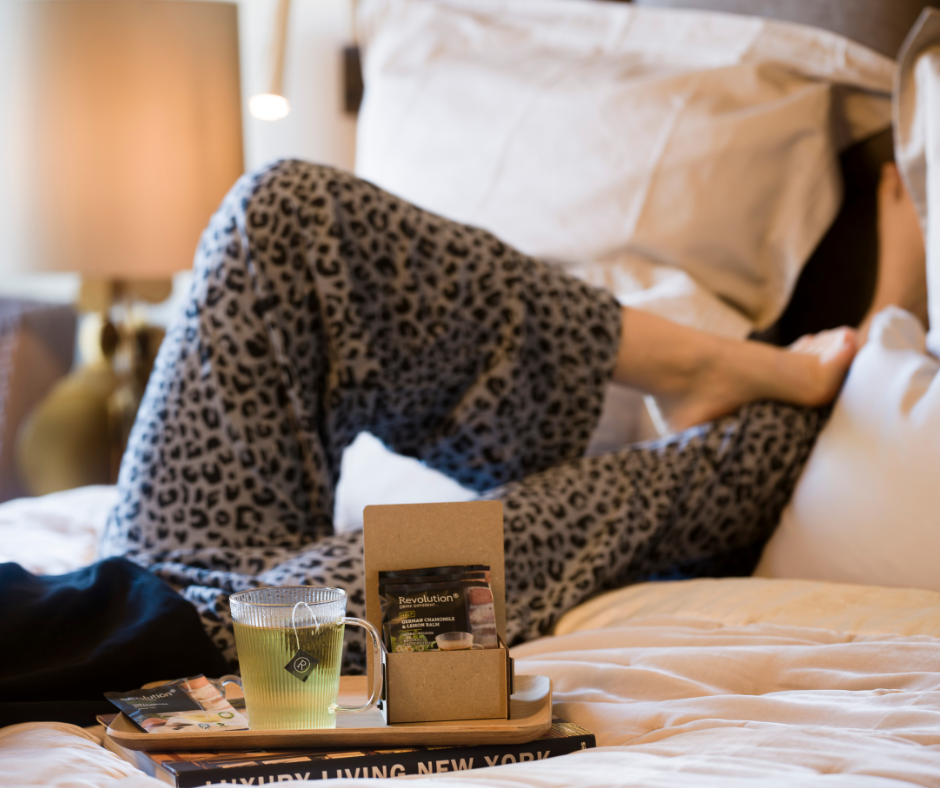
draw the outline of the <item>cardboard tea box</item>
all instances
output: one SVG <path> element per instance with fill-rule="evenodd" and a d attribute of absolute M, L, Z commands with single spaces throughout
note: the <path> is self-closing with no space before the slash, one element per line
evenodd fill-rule
<path fill-rule="evenodd" d="M 388 653 L 381 709 L 388 724 L 456 720 L 509 719 L 513 664 L 505 644 L 506 624 L 503 520 L 502 503 L 495 501 L 470 502 L 373 506 L 364 508 L 364 538 L 366 618 L 381 631 L 382 615 L 379 594 L 379 572 L 456 565 L 489 565 L 499 644 L 497 648 L 467 650 Z M 370 686 L 375 665 L 370 653 L 368 669 Z"/>

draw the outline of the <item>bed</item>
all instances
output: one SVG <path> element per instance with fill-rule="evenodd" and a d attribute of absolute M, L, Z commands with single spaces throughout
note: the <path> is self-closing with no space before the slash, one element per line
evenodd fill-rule
<path fill-rule="evenodd" d="M 850 550 L 855 522 L 837 522 L 838 534 L 825 545 L 830 561 L 807 562 L 806 529 L 815 534 L 811 478 L 801 482 L 803 504 L 788 513 L 783 542 L 767 546 L 758 577 L 648 583 L 608 593 L 574 609 L 560 621 L 553 636 L 515 648 L 517 672 L 551 676 L 556 713 L 595 732 L 599 748 L 548 762 L 512 765 L 433 778 L 437 783 L 537 786 L 798 784 L 803 785 L 938 785 L 940 781 L 940 585 L 926 570 L 910 581 L 917 552 L 936 555 L 929 497 L 902 517 L 918 526 L 907 530 L 866 501 L 881 539 L 864 543 L 875 560 L 904 545 L 880 575 Z M 486 49 L 479 20 L 510 9 L 542 18 L 561 15 L 536 38 L 516 38 L 508 68 L 531 63 L 529 45 L 571 46 L 591 69 L 618 71 L 614 51 L 638 19 L 663 29 L 684 26 L 700 40 L 724 35 L 729 52 L 743 40 L 790 46 L 778 59 L 789 62 L 824 53 L 827 57 L 791 66 L 802 80 L 798 94 L 827 113 L 841 113 L 843 138 L 834 144 L 827 114 L 823 126 L 794 126 L 779 139 L 810 140 L 827 163 L 791 199 L 813 205 L 798 237 L 751 279 L 773 283 L 781 291 L 734 290 L 682 267 L 682 248 L 661 247 L 671 278 L 648 274 L 643 262 L 605 257 L 583 276 L 628 285 L 622 295 L 730 335 L 758 331 L 779 340 L 791 332 L 850 320 L 864 310 L 872 282 L 871 192 L 880 163 L 890 156 L 890 93 L 896 69 L 883 55 L 893 56 L 924 4 L 919 2 L 781 2 L 648 0 L 637 5 L 707 7 L 815 23 L 829 33 L 735 17 L 630 9 L 570 1 L 442 0 L 442 4 L 474 18 L 457 26 L 474 45 L 454 56 L 463 74 L 474 72 L 468 51 Z M 16 561 L 36 573 L 62 573 L 89 563 L 116 491 L 101 486 L 0 505 L 0 561 Z M 0 785 L 158 785 L 99 745 L 100 731 L 47 721 L 0 728 Z M 472 493 L 408 459 L 390 456 L 371 436 L 361 436 L 345 460 L 337 504 L 337 528 L 356 529 L 364 504 L 469 499 Z M 497 226 L 507 203 L 493 200 L 495 180 L 483 183 L 472 206 L 459 194 L 434 195 L 440 170 L 398 172 L 388 167 L 389 121 L 379 100 L 367 95 L 360 139 L 361 173 L 422 203 L 440 202 L 453 214 Z M 423 80 L 422 58 L 441 55 L 433 46 L 400 48 L 380 35 L 385 23 L 428 24 L 408 14 L 417 0 L 366 1 L 366 41 L 376 46 L 365 62 L 367 85 L 386 81 L 392 99 L 409 86 L 402 74 Z M 872 389 L 885 353 L 898 352 L 903 317 L 888 315 L 876 333 L 876 346 L 865 358 L 869 377 L 850 378 L 845 399 L 851 406 L 855 388 Z M 617 444 L 636 425 L 636 399 L 613 404 L 594 445 Z M 820 457 L 863 429 L 840 402 Z M 842 282 L 854 254 L 850 291 L 835 310 L 812 300 L 833 281 Z M 453 117 L 438 116 L 435 146 L 466 146 L 466 138 L 444 133 Z M 428 107 L 415 92 L 398 127 L 414 122 Z M 603 48 L 587 50 L 577 40 L 593 25 L 603 33 Z M 911 335 L 905 358 L 923 358 L 931 340 Z M 565 264 L 565 237 L 545 252 Z M 884 493 L 894 502 L 906 496 L 902 479 Z M 493 146 L 496 158 L 511 150 L 511 135 Z M 921 381 L 938 370 L 921 364 L 911 375 Z M 839 488 L 828 495 L 839 504 L 856 492 Z M 940 39 L 940 30 L 928 29 L 921 49 Z M 932 470 L 936 456 L 920 453 L 914 459 Z M 478 98 L 463 94 L 455 109 L 462 111 Z M 917 170 L 917 145 L 903 149 Z M 847 231 L 854 238 L 847 252 L 838 235 Z M 716 68 L 730 73 L 739 62 L 720 62 Z M 571 204 L 545 204 L 543 208 L 573 211 Z M 838 197 L 843 181 L 849 192 L 840 210 Z M 871 10 L 891 10 L 891 25 Z M 504 16 L 500 36 L 516 30 Z M 498 101 L 499 96 L 481 89 L 482 101 Z M 435 29 L 449 36 L 454 31 L 438 20 Z M 866 48 L 839 38 L 848 32 Z M 711 56 L 705 48 L 682 56 Z M 498 182 L 512 197 L 515 184 Z M 931 420 L 918 416 L 921 434 Z M 896 424 L 880 436 L 902 433 Z M 529 83 L 513 74 L 524 93 Z M 558 71 L 556 85 L 572 71 Z"/>
<path fill-rule="evenodd" d="M 823 786 L 940 785 L 940 593 L 813 582 L 744 578 L 645 584 L 599 597 L 561 620 L 557 635 L 516 648 L 517 672 L 551 676 L 556 713 L 595 732 L 598 748 L 538 764 L 519 764 L 433 777 L 437 784 L 496 786 L 722 786 L 751 784 Z M 96 742 L 101 731 L 56 723 L 29 723 L 0 729 L 0 784 L 59 786 L 156 786 L 162 783 L 139 772 Z"/>

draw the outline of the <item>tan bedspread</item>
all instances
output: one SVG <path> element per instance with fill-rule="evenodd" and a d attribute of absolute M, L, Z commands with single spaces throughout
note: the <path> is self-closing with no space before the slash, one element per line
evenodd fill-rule
<path fill-rule="evenodd" d="M 596 732 L 600 748 L 557 759 L 433 777 L 436 785 L 527 786 L 741 786 L 745 785 L 856 786 L 940 785 L 940 593 L 796 581 L 747 579 L 642 585 L 598 599 L 566 617 L 559 628 L 564 634 L 515 649 L 518 672 L 548 674 L 554 682 L 557 713 Z M 0 731 L 0 785 L 109 786 L 160 785 L 143 775 L 123 783 L 129 769 L 70 726 L 31 726 L 14 726 Z"/>

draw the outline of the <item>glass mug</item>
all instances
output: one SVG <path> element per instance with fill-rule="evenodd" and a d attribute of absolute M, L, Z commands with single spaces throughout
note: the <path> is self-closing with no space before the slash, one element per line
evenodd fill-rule
<path fill-rule="evenodd" d="M 384 648 L 379 633 L 370 622 L 345 616 L 347 593 L 339 588 L 298 586 L 261 588 L 232 594 L 230 600 L 236 642 L 241 670 L 241 681 L 251 730 L 287 730 L 336 728 L 336 712 L 360 712 L 373 708 L 381 694 L 384 657 Z M 371 639 L 376 667 L 371 696 L 364 706 L 356 708 L 337 706 L 344 628 L 348 624 L 364 628 Z"/>

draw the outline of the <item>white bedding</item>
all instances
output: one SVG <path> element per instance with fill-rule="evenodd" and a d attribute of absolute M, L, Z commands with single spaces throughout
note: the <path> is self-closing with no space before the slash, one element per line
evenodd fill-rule
<path fill-rule="evenodd" d="M 18 499 L 0 504 L 0 562 L 16 562 L 35 574 L 63 574 L 95 561 L 97 542 L 110 510 L 117 501 L 116 488 L 109 486 L 90 486 L 34 498 Z"/>
<path fill-rule="evenodd" d="M 940 593 L 815 582 L 747 579 L 636 586 L 598 598 L 571 612 L 558 625 L 559 634 L 516 649 L 518 671 L 551 675 L 555 684 L 556 712 L 596 732 L 599 749 L 541 764 L 528 764 L 433 778 L 439 783 L 495 786 L 734 785 L 756 781 L 793 785 L 940 784 Z M 103 486 L 0 505 L 0 558 L 19 561 L 35 571 L 66 571 L 86 563 L 116 491 Z M 98 787 L 158 785 L 153 779 L 138 775 L 76 728 L 60 724 L 30 725 L 0 729 L 0 784 Z"/>
<path fill-rule="evenodd" d="M 426 778 L 438 785 L 523 786 L 710 786 L 765 785 L 838 786 L 940 786 L 940 598 L 938 593 L 782 580 L 742 579 L 641 585 L 598 600 L 563 621 L 564 634 L 515 648 L 518 672 L 546 674 L 553 679 L 557 713 L 596 732 L 599 748 L 559 759 Z M 156 786 L 162 783 L 140 775 L 128 781 L 129 768 L 106 750 L 93 747 L 84 732 L 68 725 L 30 725 L 0 729 L 0 785 L 97 786 Z M 345 780 L 336 784 L 374 785 L 377 781 Z"/>

